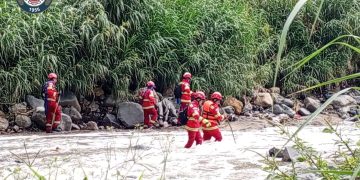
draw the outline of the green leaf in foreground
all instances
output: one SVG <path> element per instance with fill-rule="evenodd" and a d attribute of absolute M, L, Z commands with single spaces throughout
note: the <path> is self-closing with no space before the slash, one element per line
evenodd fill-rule
<path fill-rule="evenodd" d="M 332 130 L 328 128 L 324 128 L 322 132 L 325 133 L 333 133 L 333 131 Z"/>

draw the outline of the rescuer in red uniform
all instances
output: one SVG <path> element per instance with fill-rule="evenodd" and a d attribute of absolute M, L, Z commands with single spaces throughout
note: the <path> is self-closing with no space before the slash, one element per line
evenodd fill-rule
<path fill-rule="evenodd" d="M 191 73 L 187 72 L 183 74 L 183 77 L 182 82 L 180 82 L 182 94 L 181 96 L 181 100 L 180 111 L 183 111 L 191 102 L 191 94 L 192 92 L 190 88 L 190 82 L 192 77 Z"/>
<path fill-rule="evenodd" d="M 192 92 L 190 88 L 190 82 L 192 77 L 191 73 L 187 72 L 185 73 L 184 73 L 182 77 L 182 81 L 179 83 L 181 88 L 181 96 L 179 113 L 180 113 L 185 110 L 185 109 L 191 102 L 191 94 Z M 178 125 L 181 125 L 180 120 L 180 118 L 178 118 Z"/>
<path fill-rule="evenodd" d="M 50 73 L 48 76 L 48 80 L 43 87 L 43 88 L 42 92 L 44 97 L 44 103 L 46 118 L 46 132 L 51 134 L 53 130 L 54 131 L 60 132 L 61 130 L 60 125 L 59 127 L 61 120 L 61 107 L 58 103 L 60 93 L 56 90 L 57 75 L 54 73 Z"/>
<path fill-rule="evenodd" d="M 188 132 L 188 141 L 186 145 L 185 144 L 185 148 L 190 148 L 194 142 L 195 141 L 196 141 L 196 145 L 198 145 L 202 144 L 202 138 L 201 134 L 199 130 L 201 126 L 200 123 L 202 119 L 200 109 L 205 100 L 205 96 L 204 92 L 200 91 L 198 91 L 192 94 L 193 100 L 189 105 L 187 110 L 187 114 L 188 120 L 186 126 L 185 124 L 185 128 Z"/>
<path fill-rule="evenodd" d="M 158 114 L 156 108 L 155 108 L 157 101 L 155 97 L 155 93 L 154 88 L 155 90 L 155 84 L 153 81 L 149 81 L 148 83 L 147 81 L 147 88 L 142 95 L 142 105 L 144 113 L 144 122 L 145 128 L 150 128 L 154 126 L 157 122 Z"/>
<path fill-rule="evenodd" d="M 220 114 L 219 110 L 219 106 L 222 99 L 222 95 L 218 92 L 214 92 L 211 96 L 211 99 L 205 102 L 202 107 L 203 107 L 202 117 L 203 117 L 202 129 L 204 134 L 203 135 L 203 140 L 206 141 L 211 139 L 211 137 L 215 137 L 215 141 L 220 141 L 222 140 L 222 136 L 220 130 L 218 126 L 220 122 L 220 121 L 224 120 L 224 116 Z M 210 122 L 210 125 L 206 122 Z"/>

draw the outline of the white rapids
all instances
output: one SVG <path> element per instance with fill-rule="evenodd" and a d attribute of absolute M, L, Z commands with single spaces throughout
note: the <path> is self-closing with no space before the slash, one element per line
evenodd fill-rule
<path fill-rule="evenodd" d="M 235 131 L 236 144 L 235 145 L 231 131 L 223 131 L 223 142 L 210 141 L 198 146 L 193 145 L 191 149 L 183 149 L 187 139 L 187 132 L 176 130 L 168 132 L 152 130 L 139 132 L 135 131 L 128 131 L 118 132 L 108 131 L 84 133 L 56 134 L 18 135 L 0 136 L 0 179 L 37 179 L 32 171 L 23 161 L 32 163 L 32 168 L 47 179 L 82 179 L 86 176 L 89 180 L 112 179 L 213 179 L 266 179 L 267 173 L 262 170 L 263 164 L 262 157 L 251 151 L 255 151 L 264 155 L 274 146 L 280 148 L 286 141 L 285 137 L 280 135 L 277 128 L 266 128 L 261 130 Z M 337 149 L 335 145 L 336 135 L 321 132 L 325 128 L 311 126 L 302 130 L 299 136 L 306 141 L 319 152 L 325 155 Z M 360 130 L 353 124 L 341 125 L 343 135 L 357 143 L 360 136 Z M 24 141 L 27 146 L 25 150 Z M 292 126 L 292 131 L 296 128 Z"/>

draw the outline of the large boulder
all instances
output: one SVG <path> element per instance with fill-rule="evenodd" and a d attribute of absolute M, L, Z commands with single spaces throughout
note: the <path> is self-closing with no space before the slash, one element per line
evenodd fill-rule
<path fill-rule="evenodd" d="M 43 107 L 39 107 L 34 111 L 32 116 L 31 119 L 40 129 L 45 130 L 46 126 L 46 119 L 45 110 Z M 63 113 L 61 115 L 61 120 L 60 127 L 65 131 L 71 131 L 72 123 L 71 117 Z"/>
<path fill-rule="evenodd" d="M 107 113 L 104 118 L 97 121 L 99 126 L 112 126 L 116 128 L 121 128 L 121 126 L 119 122 L 117 120 L 116 116 L 112 114 L 108 113 Z"/>
<path fill-rule="evenodd" d="M 339 108 L 351 105 L 356 105 L 357 103 L 357 101 L 352 97 L 348 95 L 341 95 L 337 97 L 332 103 L 332 104 L 335 108 Z"/>
<path fill-rule="evenodd" d="M 3 131 L 7 129 L 9 125 L 9 123 L 7 119 L 0 117 L 0 131 Z"/>
<path fill-rule="evenodd" d="M 82 116 L 77 110 L 77 109 L 71 106 L 70 108 L 63 108 L 63 113 L 69 115 L 71 117 L 72 121 L 76 123 L 80 123 L 81 119 L 82 121 Z"/>
<path fill-rule="evenodd" d="M 62 94 L 61 93 L 60 101 L 60 105 L 63 107 L 67 107 L 67 106 L 71 107 L 71 106 L 77 109 L 78 112 L 81 112 L 81 107 L 79 103 L 77 98 L 74 93 L 70 92 L 66 92 Z"/>
<path fill-rule="evenodd" d="M 257 93 L 255 97 L 254 104 L 260 106 L 264 108 L 271 107 L 273 104 L 273 100 L 270 94 L 268 93 Z"/>
<path fill-rule="evenodd" d="M 30 117 L 23 115 L 17 115 L 15 119 L 15 122 L 19 127 L 26 128 L 30 127 L 32 123 Z"/>
<path fill-rule="evenodd" d="M 142 106 L 139 104 L 131 102 L 122 102 L 124 103 L 119 103 L 117 106 L 117 117 L 120 122 L 127 128 L 133 128 L 138 124 L 142 124 L 144 121 L 144 113 L 142 109 Z"/>
<path fill-rule="evenodd" d="M 72 121 L 70 116 L 66 114 L 62 113 L 61 116 L 61 121 L 60 126 L 63 131 L 71 131 L 72 127 Z"/>
<path fill-rule="evenodd" d="M 272 98 L 274 103 L 277 104 L 282 104 L 282 102 L 283 102 L 285 98 L 279 94 L 275 93 L 272 93 L 270 94 Z"/>
<path fill-rule="evenodd" d="M 305 108 L 309 110 L 311 112 L 315 112 L 320 106 L 321 105 L 319 100 L 309 97 L 308 97 L 304 100 L 305 106 Z"/>
<path fill-rule="evenodd" d="M 165 122 L 172 123 L 172 122 L 175 117 L 176 120 L 177 116 L 176 109 L 174 103 L 168 98 L 164 98 L 162 101 L 158 102 L 157 107 L 158 105 L 158 109 L 159 121 L 161 122 Z"/>
<path fill-rule="evenodd" d="M 10 112 L 14 114 L 26 114 L 27 112 L 27 110 L 26 103 L 19 103 L 14 105 L 10 108 Z"/>
<path fill-rule="evenodd" d="M 242 112 L 244 105 L 242 102 L 237 99 L 233 97 L 228 97 L 224 102 L 224 106 L 232 106 L 235 110 L 235 114 L 240 115 Z"/>
<path fill-rule="evenodd" d="M 32 109 L 36 109 L 38 107 L 43 107 L 44 105 L 44 100 L 40 99 L 37 98 L 31 95 L 27 95 L 26 97 L 26 101 L 27 105 L 29 105 Z"/>

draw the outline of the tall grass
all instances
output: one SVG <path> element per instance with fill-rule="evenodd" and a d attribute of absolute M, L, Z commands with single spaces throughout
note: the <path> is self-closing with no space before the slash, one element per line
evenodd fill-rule
<path fill-rule="evenodd" d="M 274 78 L 273 69 L 276 65 L 277 44 L 282 26 L 296 1 L 271 0 L 267 1 L 229 0 L 220 1 L 210 0 L 173 0 L 136 0 L 132 1 L 118 0 L 55 1 L 46 12 L 34 15 L 23 12 L 14 1 L 0 1 L 0 84 L 0 102 L 17 102 L 30 93 L 39 95 L 39 90 L 48 72 L 57 72 L 60 77 L 59 88 L 71 90 L 79 94 L 92 94 L 94 86 L 105 86 L 118 96 L 125 99 L 135 90 L 151 79 L 155 81 L 160 93 L 178 81 L 181 74 L 185 71 L 194 73 L 193 88 L 208 91 L 220 91 L 227 95 L 239 96 L 245 93 L 250 93 L 253 88 L 259 86 L 271 86 Z M 308 2 L 295 19 L 290 27 L 286 45 L 281 59 L 276 84 L 288 92 L 293 92 L 314 84 L 359 71 L 358 56 L 351 49 L 339 46 L 332 46 L 297 71 L 300 75 L 291 74 L 285 78 L 287 74 L 295 69 L 291 65 L 306 54 L 320 48 L 340 35 L 348 34 L 359 35 L 359 3 L 352 0 L 331 0 L 323 2 L 321 11 L 319 11 L 320 0 Z M 358 47 L 358 40 L 344 39 L 343 43 Z"/>

